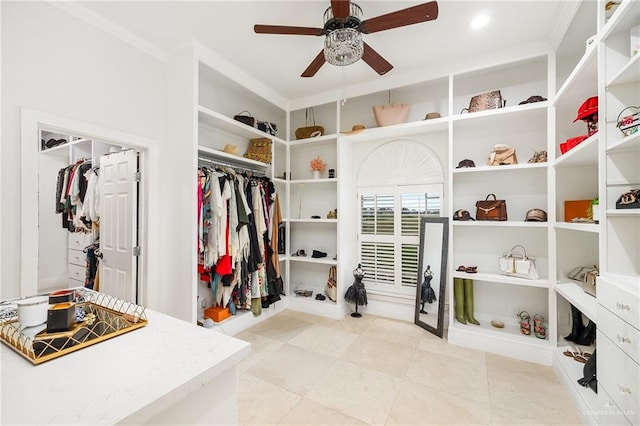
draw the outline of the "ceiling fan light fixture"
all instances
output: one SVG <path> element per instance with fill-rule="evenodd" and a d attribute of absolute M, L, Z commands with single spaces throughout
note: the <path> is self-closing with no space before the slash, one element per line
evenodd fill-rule
<path fill-rule="evenodd" d="M 326 61 L 333 65 L 340 66 L 344 66 L 352 64 L 356 62 L 362 58 L 364 50 L 364 46 L 362 34 L 354 28 L 341 28 L 333 31 L 326 36 L 324 48 L 324 56 Z"/>

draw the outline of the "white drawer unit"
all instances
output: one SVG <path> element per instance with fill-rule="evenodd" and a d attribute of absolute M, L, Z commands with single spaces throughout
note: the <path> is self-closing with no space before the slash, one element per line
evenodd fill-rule
<path fill-rule="evenodd" d="M 70 233 L 69 232 L 68 247 L 70 249 L 83 251 L 82 250 L 86 247 L 92 243 L 92 235 L 90 234 L 78 232 Z"/>
<path fill-rule="evenodd" d="M 638 424 L 640 421 L 640 365 L 638 364 L 628 356 L 613 342 L 598 329 L 597 338 L 597 369 L 598 387 L 602 386 L 611 397 L 617 406 L 632 424 Z"/>
<path fill-rule="evenodd" d="M 598 314 L 598 326 L 603 334 L 607 336 L 616 346 L 640 365 L 640 331 L 636 329 L 606 309 L 599 305 Z"/>
<path fill-rule="evenodd" d="M 68 269 L 69 267 L 69 278 L 75 280 L 81 281 L 83 286 L 86 276 L 86 267 L 84 266 L 75 265 L 69 264 Z"/>
<path fill-rule="evenodd" d="M 69 288 L 84 287 L 84 280 L 82 280 L 82 281 L 71 278 L 69 278 L 68 286 Z"/>
<path fill-rule="evenodd" d="M 80 250 L 69 249 L 68 252 L 68 263 L 72 265 L 83 266 L 83 268 L 86 264 L 86 253 Z"/>
<path fill-rule="evenodd" d="M 598 280 L 598 287 L 607 289 L 597 293 L 597 301 L 611 312 L 637 329 L 640 329 L 640 298 L 638 293 L 640 285 L 637 277 L 627 277 L 608 274 L 603 274 Z"/>
<path fill-rule="evenodd" d="M 631 424 L 630 422 L 621 410 L 616 405 L 614 401 L 603 386 L 599 382 L 598 387 L 598 400 L 597 407 L 594 414 L 596 415 L 598 424 L 616 426 L 626 426 Z"/>

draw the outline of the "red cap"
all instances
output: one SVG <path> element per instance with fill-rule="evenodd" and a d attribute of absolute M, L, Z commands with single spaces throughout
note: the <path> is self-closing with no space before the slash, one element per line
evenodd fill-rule
<path fill-rule="evenodd" d="M 573 121 L 582 120 L 594 114 L 598 113 L 598 96 L 588 98 L 579 108 L 576 119 Z"/>

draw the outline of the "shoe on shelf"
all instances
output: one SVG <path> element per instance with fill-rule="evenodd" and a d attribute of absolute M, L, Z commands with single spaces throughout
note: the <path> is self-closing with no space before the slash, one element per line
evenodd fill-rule
<path fill-rule="evenodd" d="M 541 314 L 536 314 L 533 321 L 534 323 L 534 333 L 536 337 L 542 339 L 546 339 L 546 329 L 544 325 L 544 318 Z"/>
<path fill-rule="evenodd" d="M 293 252 L 292 256 L 301 257 L 306 257 L 306 253 L 304 249 L 299 249 L 301 250 L 297 250 L 294 254 Z"/>
<path fill-rule="evenodd" d="M 313 250 L 311 258 L 322 258 L 327 256 L 327 253 L 316 250 Z"/>
<path fill-rule="evenodd" d="M 477 273 L 477 266 L 469 266 L 471 267 L 466 267 L 465 270 L 466 273 Z"/>
<path fill-rule="evenodd" d="M 520 327 L 520 330 L 521 334 L 525 335 L 529 335 L 531 334 L 531 330 L 530 317 L 529 313 L 525 311 L 521 311 L 518 315 Z"/>

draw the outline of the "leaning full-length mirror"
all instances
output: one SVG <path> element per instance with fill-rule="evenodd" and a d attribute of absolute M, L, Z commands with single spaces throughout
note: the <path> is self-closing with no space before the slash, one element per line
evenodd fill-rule
<path fill-rule="evenodd" d="M 447 258 L 448 248 L 448 218 L 422 217 L 420 223 L 420 241 L 415 314 L 415 324 L 442 338 L 444 327 L 444 303 L 446 284 Z"/>

